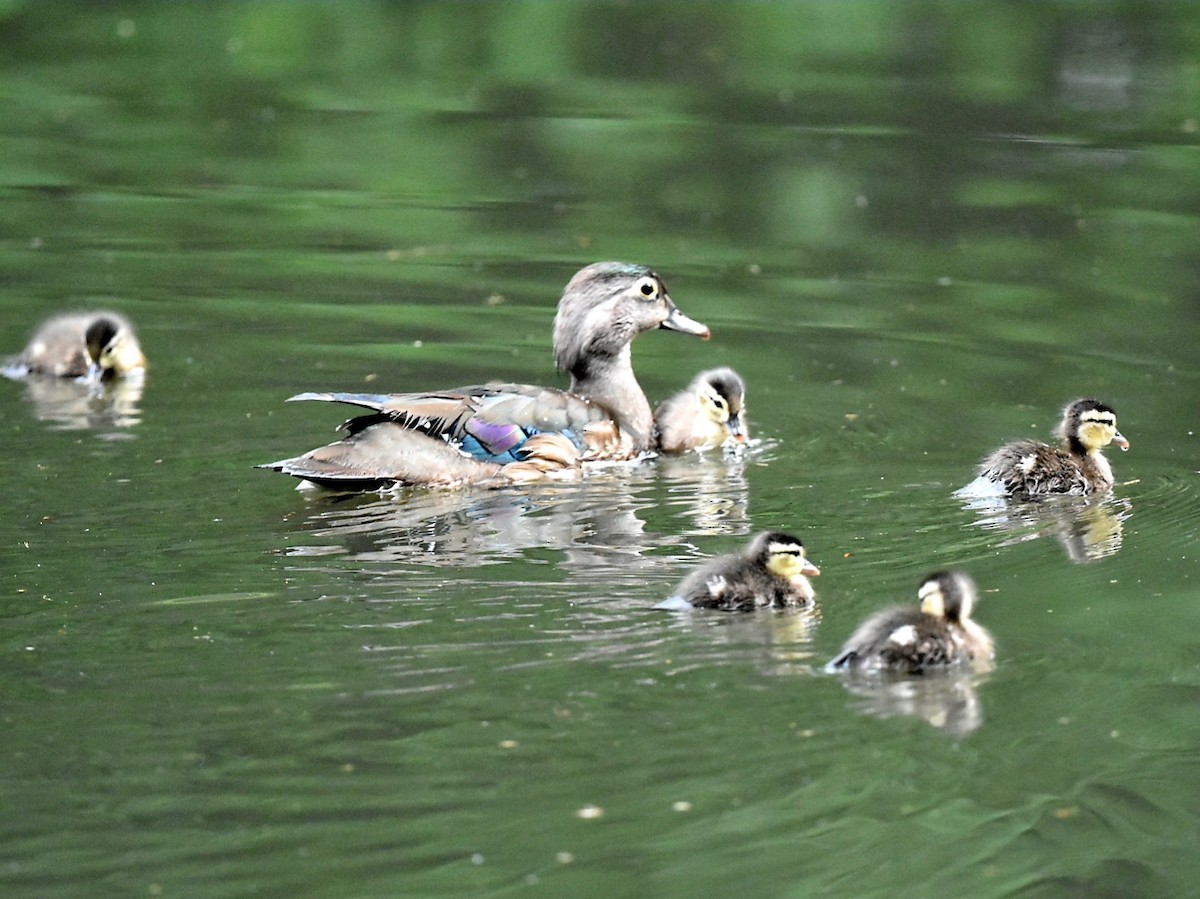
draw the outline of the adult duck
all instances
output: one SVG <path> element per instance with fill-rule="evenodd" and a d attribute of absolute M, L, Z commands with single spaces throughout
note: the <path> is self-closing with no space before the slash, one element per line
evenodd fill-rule
<path fill-rule="evenodd" d="M 317 485 L 341 490 L 376 490 L 408 485 L 456 486 L 475 483 L 491 485 L 537 478 L 584 462 L 631 459 L 654 448 L 654 421 L 651 408 L 633 372 L 630 343 L 641 332 L 661 328 L 709 339 L 709 328 L 683 314 L 671 299 L 660 276 L 645 266 L 605 261 L 584 267 L 565 285 L 552 330 L 556 366 L 572 378 L 569 391 L 531 385 L 494 383 L 435 392 L 402 394 L 302 393 L 290 399 L 348 403 L 371 411 L 345 422 L 345 438 L 300 456 L 258 466 L 286 473 Z"/>

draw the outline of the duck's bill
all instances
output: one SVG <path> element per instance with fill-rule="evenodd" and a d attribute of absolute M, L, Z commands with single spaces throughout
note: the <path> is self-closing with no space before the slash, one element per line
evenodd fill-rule
<path fill-rule="evenodd" d="M 729 418 L 726 424 L 731 438 L 737 442 L 742 443 L 746 442 L 748 436 L 746 427 L 738 415 L 734 415 Z"/>
<path fill-rule="evenodd" d="M 814 564 L 806 558 L 802 560 L 801 569 L 801 574 L 808 576 L 816 576 L 820 575 L 820 569 Z"/>
<path fill-rule="evenodd" d="M 702 339 L 707 340 L 711 337 L 711 331 L 707 326 L 687 316 L 672 304 L 668 317 L 661 323 L 660 328 L 698 336 Z"/>
<path fill-rule="evenodd" d="M 1122 451 L 1128 451 L 1130 445 L 1128 440 L 1118 431 L 1112 439 L 1112 443 L 1116 444 Z"/>
<path fill-rule="evenodd" d="M 103 374 L 103 369 L 98 362 L 93 361 L 89 363 L 86 373 L 79 379 L 81 383 L 92 385 L 97 385 L 102 382 Z"/>

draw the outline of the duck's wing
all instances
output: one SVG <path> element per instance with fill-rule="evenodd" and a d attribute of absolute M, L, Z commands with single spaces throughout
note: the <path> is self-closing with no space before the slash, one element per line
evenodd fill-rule
<path fill-rule="evenodd" d="M 345 438 L 297 457 L 257 466 L 289 474 L 325 488 L 357 491 L 386 489 L 398 484 L 452 486 L 481 482 L 496 475 L 501 465 L 481 462 L 462 453 L 446 443 L 405 427 L 399 427 L 379 416 L 365 416 L 357 421 L 373 418 L 383 426 L 363 426 L 351 431 Z"/>
<path fill-rule="evenodd" d="M 527 439 L 522 447 L 520 460 L 503 463 L 477 460 L 449 443 L 412 428 L 400 425 L 383 416 L 362 416 L 357 422 L 373 419 L 375 424 L 358 426 L 343 439 L 296 457 L 258 466 L 288 474 L 328 489 L 356 491 L 370 491 L 402 486 L 430 486 L 455 487 L 471 484 L 490 486 L 534 481 L 554 472 L 562 472 L 577 468 L 579 456 L 574 445 L 558 434 L 536 434 Z"/>
<path fill-rule="evenodd" d="M 826 670 L 831 671 L 860 667 L 868 669 L 892 668 L 906 650 L 911 635 L 916 637 L 916 627 L 924 617 L 918 608 L 896 607 L 877 612 L 861 624 L 846 641 L 841 650 L 826 666 Z"/>
<path fill-rule="evenodd" d="M 1001 448 L 984 460 L 980 467 L 980 475 L 1002 485 L 1008 494 L 1035 496 L 1048 493 L 1081 494 L 1089 492 L 1091 488 L 1085 473 L 1074 457 L 1063 449 L 1033 440 L 1024 440 L 1011 443 Z"/>
<path fill-rule="evenodd" d="M 538 434 L 556 434 L 567 439 L 582 453 L 595 458 L 608 430 L 616 431 L 610 414 L 601 406 L 560 390 L 521 384 L 488 384 L 435 393 L 415 394 L 306 393 L 289 399 L 339 402 L 370 409 L 374 414 L 353 418 L 341 425 L 351 437 L 386 422 L 442 441 L 481 462 L 504 464 L 527 460 L 530 449 L 526 442 Z"/>

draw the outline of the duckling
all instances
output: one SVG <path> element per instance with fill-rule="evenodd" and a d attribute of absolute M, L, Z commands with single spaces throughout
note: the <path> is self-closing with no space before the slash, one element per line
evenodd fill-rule
<path fill-rule="evenodd" d="M 671 597 L 658 604 L 656 608 L 675 610 L 702 607 L 731 611 L 748 611 L 764 607 L 807 607 L 813 602 L 815 593 L 807 577 L 820 575 L 820 569 L 807 559 L 805 549 L 799 539 L 787 533 L 772 531 L 758 534 L 742 552 L 719 557 L 711 560 L 686 577 L 676 588 Z"/>
<path fill-rule="evenodd" d="M 629 345 L 638 334 L 658 327 L 708 339 L 710 329 L 679 311 L 658 274 L 645 266 L 605 261 L 582 268 L 567 284 L 558 305 L 552 336 L 557 367 L 571 376 L 569 391 L 530 385 L 495 383 L 424 394 L 302 393 L 290 399 L 348 403 L 372 410 L 343 424 L 347 437 L 298 457 L 257 466 L 286 473 L 320 486 L 348 490 L 374 490 L 406 485 L 452 486 L 523 481 L 591 461 L 632 459 L 654 447 L 654 421 L 649 404 L 633 372 Z"/>
<path fill-rule="evenodd" d="M 131 324 L 125 317 L 110 311 L 59 314 L 43 322 L 36 330 L 26 347 L 7 370 L 10 375 L 41 374 L 63 377 L 82 377 L 91 382 L 109 381 L 114 378 L 141 374 L 146 366 L 146 361 Z"/>
<path fill-rule="evenodd" d="M 1062 421 L 1056 433 L 1063 441 L 1063 447 L 1055 447 L 1030 439 L 1015 441 L 999 449 L 982 462 L 979 469 L 979 478 L 1000 488 L 1006 495 L 1030 498 L 1050 494 L 1072 494 L 1083 495 L 1110 489 L 1113 483 L 1113 472 L 1101 450 L 1112 442 L 1126 452 L 1130 443 L 1117 429 L 1115 411 L 1094 398 L 1077 399 L 1065 407 Z"/>
<path fill-rule="evenodd" d="M 977 595 L 976 586 L 968 575 L 957 569 L 927 575 L 918 589 L 919 607 L 898 607 L 882 611 L 867 619 L 848 639 L 838 655 L 826 665 L 827 670 L 853 669 L 867 671 L 886 670 L 910 674 L 921 674 L 928 670 L 964 664 L 975 660 L 990 661 L 994 656 L 993 640 L 987 631 L 970 618 Z"/>
<path fill-rule="evenodd" d="M 695 377 L 687 388 L 661 403 L 654 413 L 658 450 L 663 453 L 681 453 L 693 449 L 701 450 L 723 445 L 728 441 L 743 443 L 747 440 L 748 430 L 744 419 L 745 405 L 745 385 L 743 380 L 732 368 L 725 367 L 702 372 Z"/>

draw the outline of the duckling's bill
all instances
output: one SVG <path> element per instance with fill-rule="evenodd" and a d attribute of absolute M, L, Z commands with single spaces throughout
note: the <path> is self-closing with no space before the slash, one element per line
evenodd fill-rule
<path fill-rule="evenodd" d="M 748 438 L 747 429 L 740 416 L 736 414 L 731 414 L 726 423 L 730 436 L 736 443 L 745 443 Z"/>

